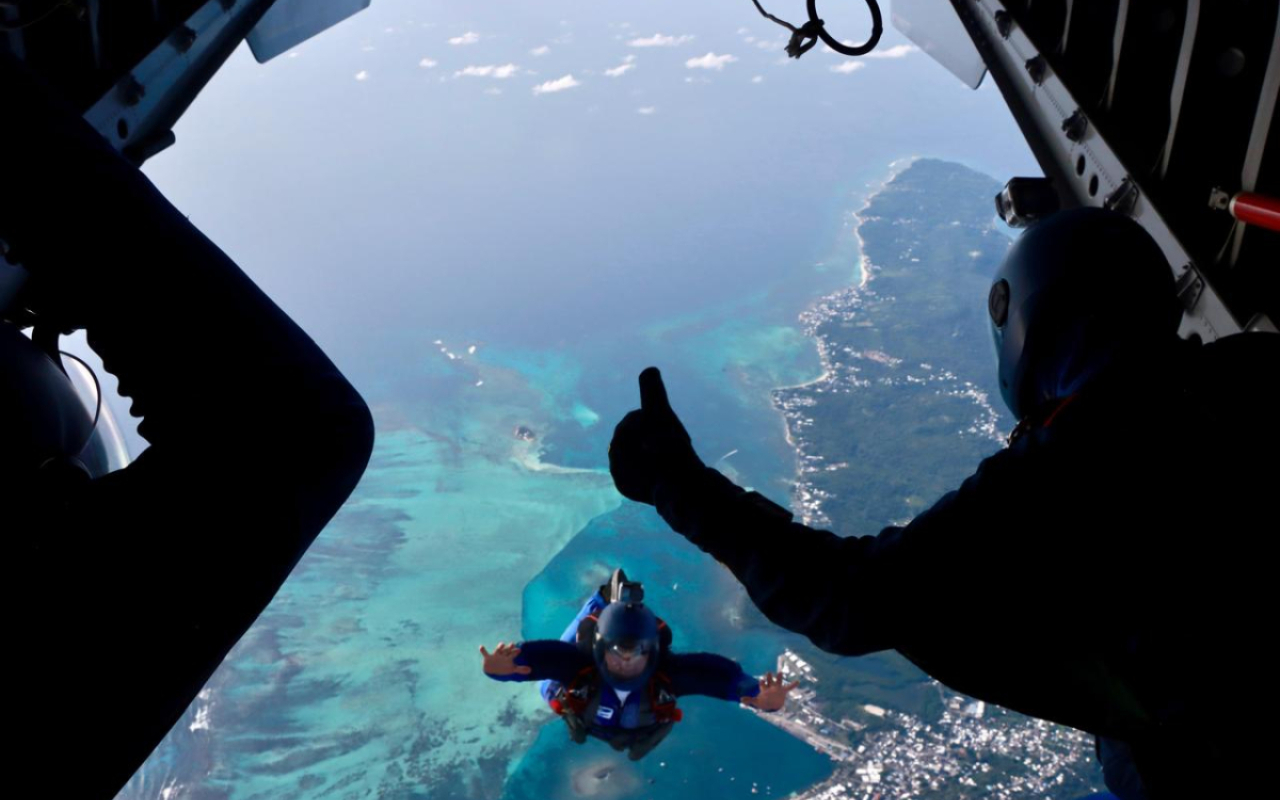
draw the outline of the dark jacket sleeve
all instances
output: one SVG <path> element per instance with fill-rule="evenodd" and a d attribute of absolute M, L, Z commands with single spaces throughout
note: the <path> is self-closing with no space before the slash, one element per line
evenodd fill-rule
<path fill-rule="evenodd" d="M 14 721 L 31 747 L 14 755 L 36 774 L 59 768 L 38 759 L 57 756 L 41 743 L 57 739 L 80 713 L 81 687 L 104 686 L 98 711 L 113 727 L 69 779 L 69 795 L 111 798 L 183 713 L 226 654 L 267 605 L 308 547 L 352 492 L 372 453 L 372 418 L 362 398 L 314 342 L 134 167 L 12 60 L 0 54 L 0 150 L 8 154 L 0 194 L 0 236 L 30 273 L 30 302 L 60 329 L 81 328 L 141 420 L 140 434 L 151 444 L 130 466 L 31 508 L 18 555 L 24 568 L 13 588 L 23 600 L 20 639 L 25 651 L 23 693 Z"/>
<path fill-rule="evenodd" d="M 677 484 L 661 483 L 656 493 L 657 508 L 672 528 L 728 567 L 743 584 L 754 603 L 772 622 L 808 637 L 821 649 L 846 656 L 900 647 L 911 640 L 928 615 L 917 613 L 924 600 L 940 601 L 947 570 L 983 557 L 983 544 L 973 544 L 973 538 L 953 534 L 985 525 L 990 509 L 979 474 L 968 480 L 962 490 L 948 494 L 905 527 L 887 527 L 876 535 L 843 537 L 795 523 L 790 513 L 753 492 L 748 493 L 711 468 Z M 1000 453 L 983 463 L 988 472 L 1005 470 Z"/>
<path fill-rule="evenodd" d="M 532 672 L 528 674 L 515 674 L 503 676 L 488 675 L 491 679 L 506 682 L 520 682 L 546 680 L 568 683 L 584 669 L 592 665 L 592 660 L 575 645 L 559 640 L 533 640 L 519 644 L 520 652 L 515 659 L 517 666 L 528 666 L 532 668 Z"/>
<path fill-rule="evenodd" d="M 719 655 L 707 653 L 670 654 L 660 669 L 671 679 L 673 693 L 678 696 L 693 695 L 703 695 L 725 700 L 736 701 L 743 697 L 753 697 L 759 694 L 759 684 L 757 679 L 747 674 L 737 662 Z"/>

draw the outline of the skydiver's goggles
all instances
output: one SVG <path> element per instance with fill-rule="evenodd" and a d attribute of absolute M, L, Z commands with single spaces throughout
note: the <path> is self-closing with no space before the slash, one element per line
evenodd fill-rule
<path fill-rule="evenodd" d="M 657 649 L 657 642 L 649 641 L 625 641 L 612 644 L 606 646 L 606 653 L 611 653 L 623 658 L 633 658 L 641 656 L 645 656 Z"/>

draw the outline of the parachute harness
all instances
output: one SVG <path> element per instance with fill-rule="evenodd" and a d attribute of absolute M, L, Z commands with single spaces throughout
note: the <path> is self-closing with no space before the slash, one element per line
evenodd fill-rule
<path fill-rule="evenodd" d="M 877 0 L 865 0 L 872 17 L 872 29 L 870 37 L 864 44 L 856 46 L 848 46 L 837 40 L 826 31 L 823 20 L 818 17 L 816 5 L 817 0 L 806 0 L 809 20 L 799 28 L 767 12 L 758 0 L 752 0 L 758 11 L 766 18 L 790 30 L 792 35 L 786 47 L 786 52 L 789 57 L 797 59 L 816 45 L 819 39 L 836 52 L 849 56 L 861 56 L 871 51 L 878 43 L 883 32 L 881 12 Z"/>

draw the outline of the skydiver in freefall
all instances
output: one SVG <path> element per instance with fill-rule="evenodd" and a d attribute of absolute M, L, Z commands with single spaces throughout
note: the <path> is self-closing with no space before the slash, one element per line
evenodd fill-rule
<path fill-rule="evenodd" d="M 309 337 L 100 136 L 12 57 L 0 53 L 0 249 L 6 276 L 21 268 L 28 276 L 19 298 L 5 298 L 0 336 L 0 471 L 3 475 L 10 629 L 7 644 L 10 789 L 25 797 L 112 798 L 177 721 L 224 657 L 275 594 L 307 547 L 352 492 L 369 458 L 374 432 L 365 402 Z M 151 444 L 130 466 L 107 474 L 101 451 L 90 446 L 94 425 L 54 357 L 21 334 L 16 323 L 59 333 L 82 329 L 142 421 L 138 432 Z"/>
<path fill-rule="evenodd" d="M 640 760 L 662 742 L 684 715 L 677 705 L 678 697 L 699 694 L 742 703 L 760 711 L 771 712 L 784 708 L 787 694 L 798 686 L 770 672 L 758 680 L 746 674 L 735 661 L 708 653 L 677 654 L 670 651 L 671 629 L 643 603 L 643 589 L 618 569 L 607 583 L 589 598 L 559 640 L 535 640 L 516 644 L 500 643 L 492 653 L 480 646 L 484 672 L 493 679 L 503 681 L 540 681 L 540 692 L 553 711 L 565 721 L 572 740 L 580 745 L 589 737 L 600 739 L 617 751 L 627 750 L 630 760 Z"/>
<path fill-rule="evenodd" d="M 654 367 L 640 374 L 641 407 L 619 422 L 609 451 L 611 472 L 622 495 L 655 506 L 672 528 L 731 569 L 766 617 L 834 653 L 855 656 L 894 648 L 935 678 L 965 694 L 1096 734 L 1109 785 L 1125 797 L 1245 797 L 1259 776 L 1260 720 L 1258 677 L 1264 675 L 1261 632 L 1274 630 L 1274 602 L 1262 589 L 1273 581 L 1263 544 L 1276 530 L 1280 334 L 1247 333 L 1202 346 L 1177 337 L 1181 309 L 1169 264 L 1152 238 L 1131 218 L 1097 208 L 1060 212 L 1025 231 L 996 273 L 988 300 L 1002 395 L 1018 423 L 1007 447 L 982 462 L 973 476 L 906 525 L 848 538 L 796 524 L 788 510 L 731 482 L 699 459 Z M 1136 766 L 1139 780 L 1124 780 L 1124 765 Z"/>

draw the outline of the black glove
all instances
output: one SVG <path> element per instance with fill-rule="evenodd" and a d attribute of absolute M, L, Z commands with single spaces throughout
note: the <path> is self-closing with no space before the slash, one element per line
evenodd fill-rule
<path fill-rule="evenodd" d="M 619 492 L 628 499 L 653 505 L 655 488 L 662 480 L 678 480 L 695 474 L 705 467 L 693 449 L 690 437 L 671 407 L 658 369 L 650 366 L 639 375 L 641 408 L 628 413 L 616 427 L 609 449 L 610 472 Z"/>

